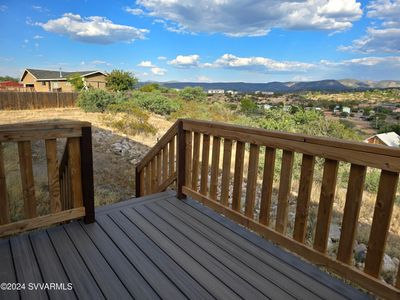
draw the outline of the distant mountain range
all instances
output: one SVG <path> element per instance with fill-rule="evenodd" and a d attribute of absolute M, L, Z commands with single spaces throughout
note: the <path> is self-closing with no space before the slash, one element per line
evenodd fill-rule
<path fill-rule="evenodd" d="M 400 81 L 391 81 L 387 80 L 383 81 L 362 81 L 351 79 L 345 79 L 341 80 L 327 80 L 315 81 L 293 82 L 279 82 L 257 83 L 233 82 L 158 82 L 167 87 L 181 89 L 188 86 L 199 86 L 206 90 L 216 89 L 233 90 L 243 92 L 268 91 L 278 93 L 285 93 L 305 91 L 315 91 L 338 92 L 342 92 L 356 90 L 381 89 L 390 88 L 400 88 Z"/>

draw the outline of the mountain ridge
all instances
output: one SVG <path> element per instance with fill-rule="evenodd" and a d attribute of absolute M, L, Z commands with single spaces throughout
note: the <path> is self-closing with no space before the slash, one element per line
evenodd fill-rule
<path fill-rule="evenodd" d="M 233 90 L 241 92 L 245 92 L 266 91 L 278 93 L 285 93 L 307 91 L 315 91 L 340 92 L 375 89 L 400 88 L 400 81 L 394 80 L 370 81 L 365 81 L 353 79 L 344 79 L 340 80 L 326 79 L 328 80 L 310 81 L 295 81 L 281 82 L 277 81 L 262 83 L 230 82 L 180 82 L 176 81 L 166 82 L 156 82 L 162 85 L 171 88 L 181 89 L 187 86 L 199 86 L 206 90 L 216 89 Z"/>

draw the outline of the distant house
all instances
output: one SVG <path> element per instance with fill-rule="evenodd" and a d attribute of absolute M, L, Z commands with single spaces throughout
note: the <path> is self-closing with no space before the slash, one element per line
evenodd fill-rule
<path fill-rule="evenodd" d="M 226 92 L 222 89 L 211 89 L 206 92 L 209 94 L 223 94 Z"/>
<path fill-rule="evenodd" d="M 274 95 L 274 92 L 268 91 L 255 91 L 255 94 L 268 95 Z"/>
<path fill-rule="evenodd" d="M 350 107 L 343 107 L 342 110 L 343 114 L 344 113 L 350 114 L 351 112 L 351 111 Z"/>
<path fill-rule="evenodd" d="M 237 95 L 238 93 L 238 91 L 231 90 L 227 90 L 226 93 L 232 95 Z"/>
<path fill-rule="evenodd" d="M 374 135 L 364 140 L 364 142 L 372 144 L 386 145 L 392 147 L 400 147 L 400 137 L 397 133 L 393 132 L 389 132 L 387 133 L 383 133 Z"/>
<path fill-rule="evenodd" d="M 73 91 L 73 87 L 67 80 L 71 75 L 78 74 L 80 75 L 86 86 L 96 88 L 105 89 L 106 79 L 107 74 L 103 72 L 99 71 L 80 71 L 70 72 L 47 70 L 29 69 L 25 69 L 21 77 L 20 83 L 21 82 L 25 88 L 26 87 L 34 88 L 35 91 L 40 92 L 58 91 L 59 92 L 69 92 Z"/>

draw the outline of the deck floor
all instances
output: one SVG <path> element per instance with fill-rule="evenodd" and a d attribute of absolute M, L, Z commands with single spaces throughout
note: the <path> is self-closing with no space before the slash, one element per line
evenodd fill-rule
<path fill-rule="evenodd" d="M 88 225 L 76 221 L 68 224 L 0 240 L 0 282 L 26 283 L 25 291 L 0 291 L 0 299 L 119 299 L 228 299 L 364 299 L 366 295 L 334 278 L 216 213 L 192 200 L 179 201 L 171 191 L 98 208 L 96 212 L 96 222 Z M 53 288 L 35 291 L 35 286 L 28 283 L 64 283 L 67 290 L 60 291 Z M 72 283 L 73 289 L 69 291 L 67 283 Z"/>

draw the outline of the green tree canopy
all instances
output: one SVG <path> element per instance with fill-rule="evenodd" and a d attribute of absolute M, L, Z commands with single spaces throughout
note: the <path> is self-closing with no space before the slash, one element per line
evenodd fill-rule
<path fill-rule="evenodd" d="M 133 73 L 124 71 L 122 70 L 113 70 L 106 78 L 106 86 L 109 90 L 114 91 L 123 91 L 130 90 L 134 89 L 134 88 L 138 82 L 137 78 L 135 78 Z"/>
<path fill-rule="evenodd" d="M 0 76 L 0 82 L 5 81 L 10 81 L 19 82 L 19 80 L 20 79 L 9 76 Z"/>
<path fill-rule="evenodd" d="M 200 87 L 185 87 L 181 92 L 180 90 L 180 95 L 184 100 L 200 101 L 200 102 L 206 100 L 207 96 L 203 89 Z"/>
<path fill-rule="evenodd" d="M 83 79 L 82 78 L 80 74 L 77 73 L 70 75 L 67 79 L 67 81 L 73 86 L 76 91 L 81 91 L 83 89 L 84 85 Z"/>

